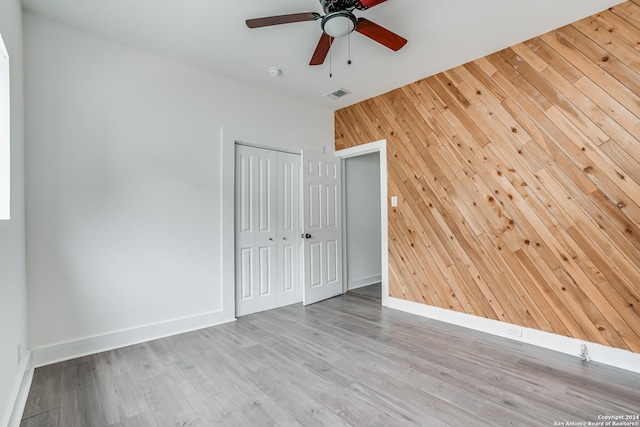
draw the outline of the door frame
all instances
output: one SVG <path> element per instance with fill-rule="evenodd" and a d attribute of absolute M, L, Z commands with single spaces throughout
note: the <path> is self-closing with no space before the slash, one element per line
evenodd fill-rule
<path fill-rule="evenodd" d="M 389 306 L 389 275 L 388 252 L 388 199 L 387 176 L 387 140 L 381 140 L 336 151 L 335 155 L 339 157 L 343 160 L 354 157 L 377 152 L 379 153 L 380 169 L 380 183 L 381 233 L 381 301 L 383 306 Z M 347 242 L 343 235 L 343 254 L 346 254 L 346 246 Z M 343 197 L 346 197 L 346 192 L 344 187 L 345 182 L 344 179 L 342 185 Z M 346 265 L 343 259 L 343 274 L 346 274 Z M 347 231 L 343 223 L 343 234 Z M 343 279 L 344 287 L 347 281 Z M 345 216 L 343 211 L 343 221 Z"/>

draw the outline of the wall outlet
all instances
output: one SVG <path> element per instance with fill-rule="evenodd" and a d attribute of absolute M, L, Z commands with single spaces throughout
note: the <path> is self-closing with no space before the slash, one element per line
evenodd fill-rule
<path fill-rule="evenodd" d="M 591 358 L 589 354 L 588 348 L 586 344 L 581 344 L 581 348 L 579 356 L 581 357 L 583 361 L 588 362 L 592 361 L 591 360 Z"/>
<path fill-rule="evenodd" d="M 507 335 L 514 337 L 521 338 L 522 338 L 523 334 L 523 329 L 519 327 L 511 326 L 507 328 Z"/>

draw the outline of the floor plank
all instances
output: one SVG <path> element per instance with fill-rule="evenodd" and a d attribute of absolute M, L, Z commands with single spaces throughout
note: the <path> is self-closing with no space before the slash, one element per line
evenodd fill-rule
<path fill-rule="evenodd" d="M 299 304 L 242 317 L 235 322 L 36 369 L 21 427 L 128 426 L 386 426 L 538 426 L 570 421 L 595 422 L 600 415 L 632 415 L 640 413 L 640 375 L 592 362 L 584 365 L 579 358 L 380 307 L 380 285 L 373 285 L 305 308 Z"/>

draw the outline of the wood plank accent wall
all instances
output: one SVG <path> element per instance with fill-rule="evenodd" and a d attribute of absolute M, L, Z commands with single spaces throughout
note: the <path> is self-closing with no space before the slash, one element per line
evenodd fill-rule
<path fill-rule="evenodd" d="M 390 295 L 396 297 L 620 348 L 640 353 L 640 0 L 633 0 L 578 22 L 504 50 L 335 112 L 336 150 L 382 139 L 388 140 L 388 195 L 398 195 L 399 206 L 389 210 Z"/>

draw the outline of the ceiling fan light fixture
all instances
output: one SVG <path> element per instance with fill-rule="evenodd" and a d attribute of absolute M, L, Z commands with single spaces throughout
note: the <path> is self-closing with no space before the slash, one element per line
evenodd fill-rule
<path fill-rule="evenodd" d="M 331 37 L 338 38 L 343 37 L 354 31 L 357 25 L 357 19 L 350 11 L 338 11 L 326 15 L 322 20 L 322 30 Z"/>

